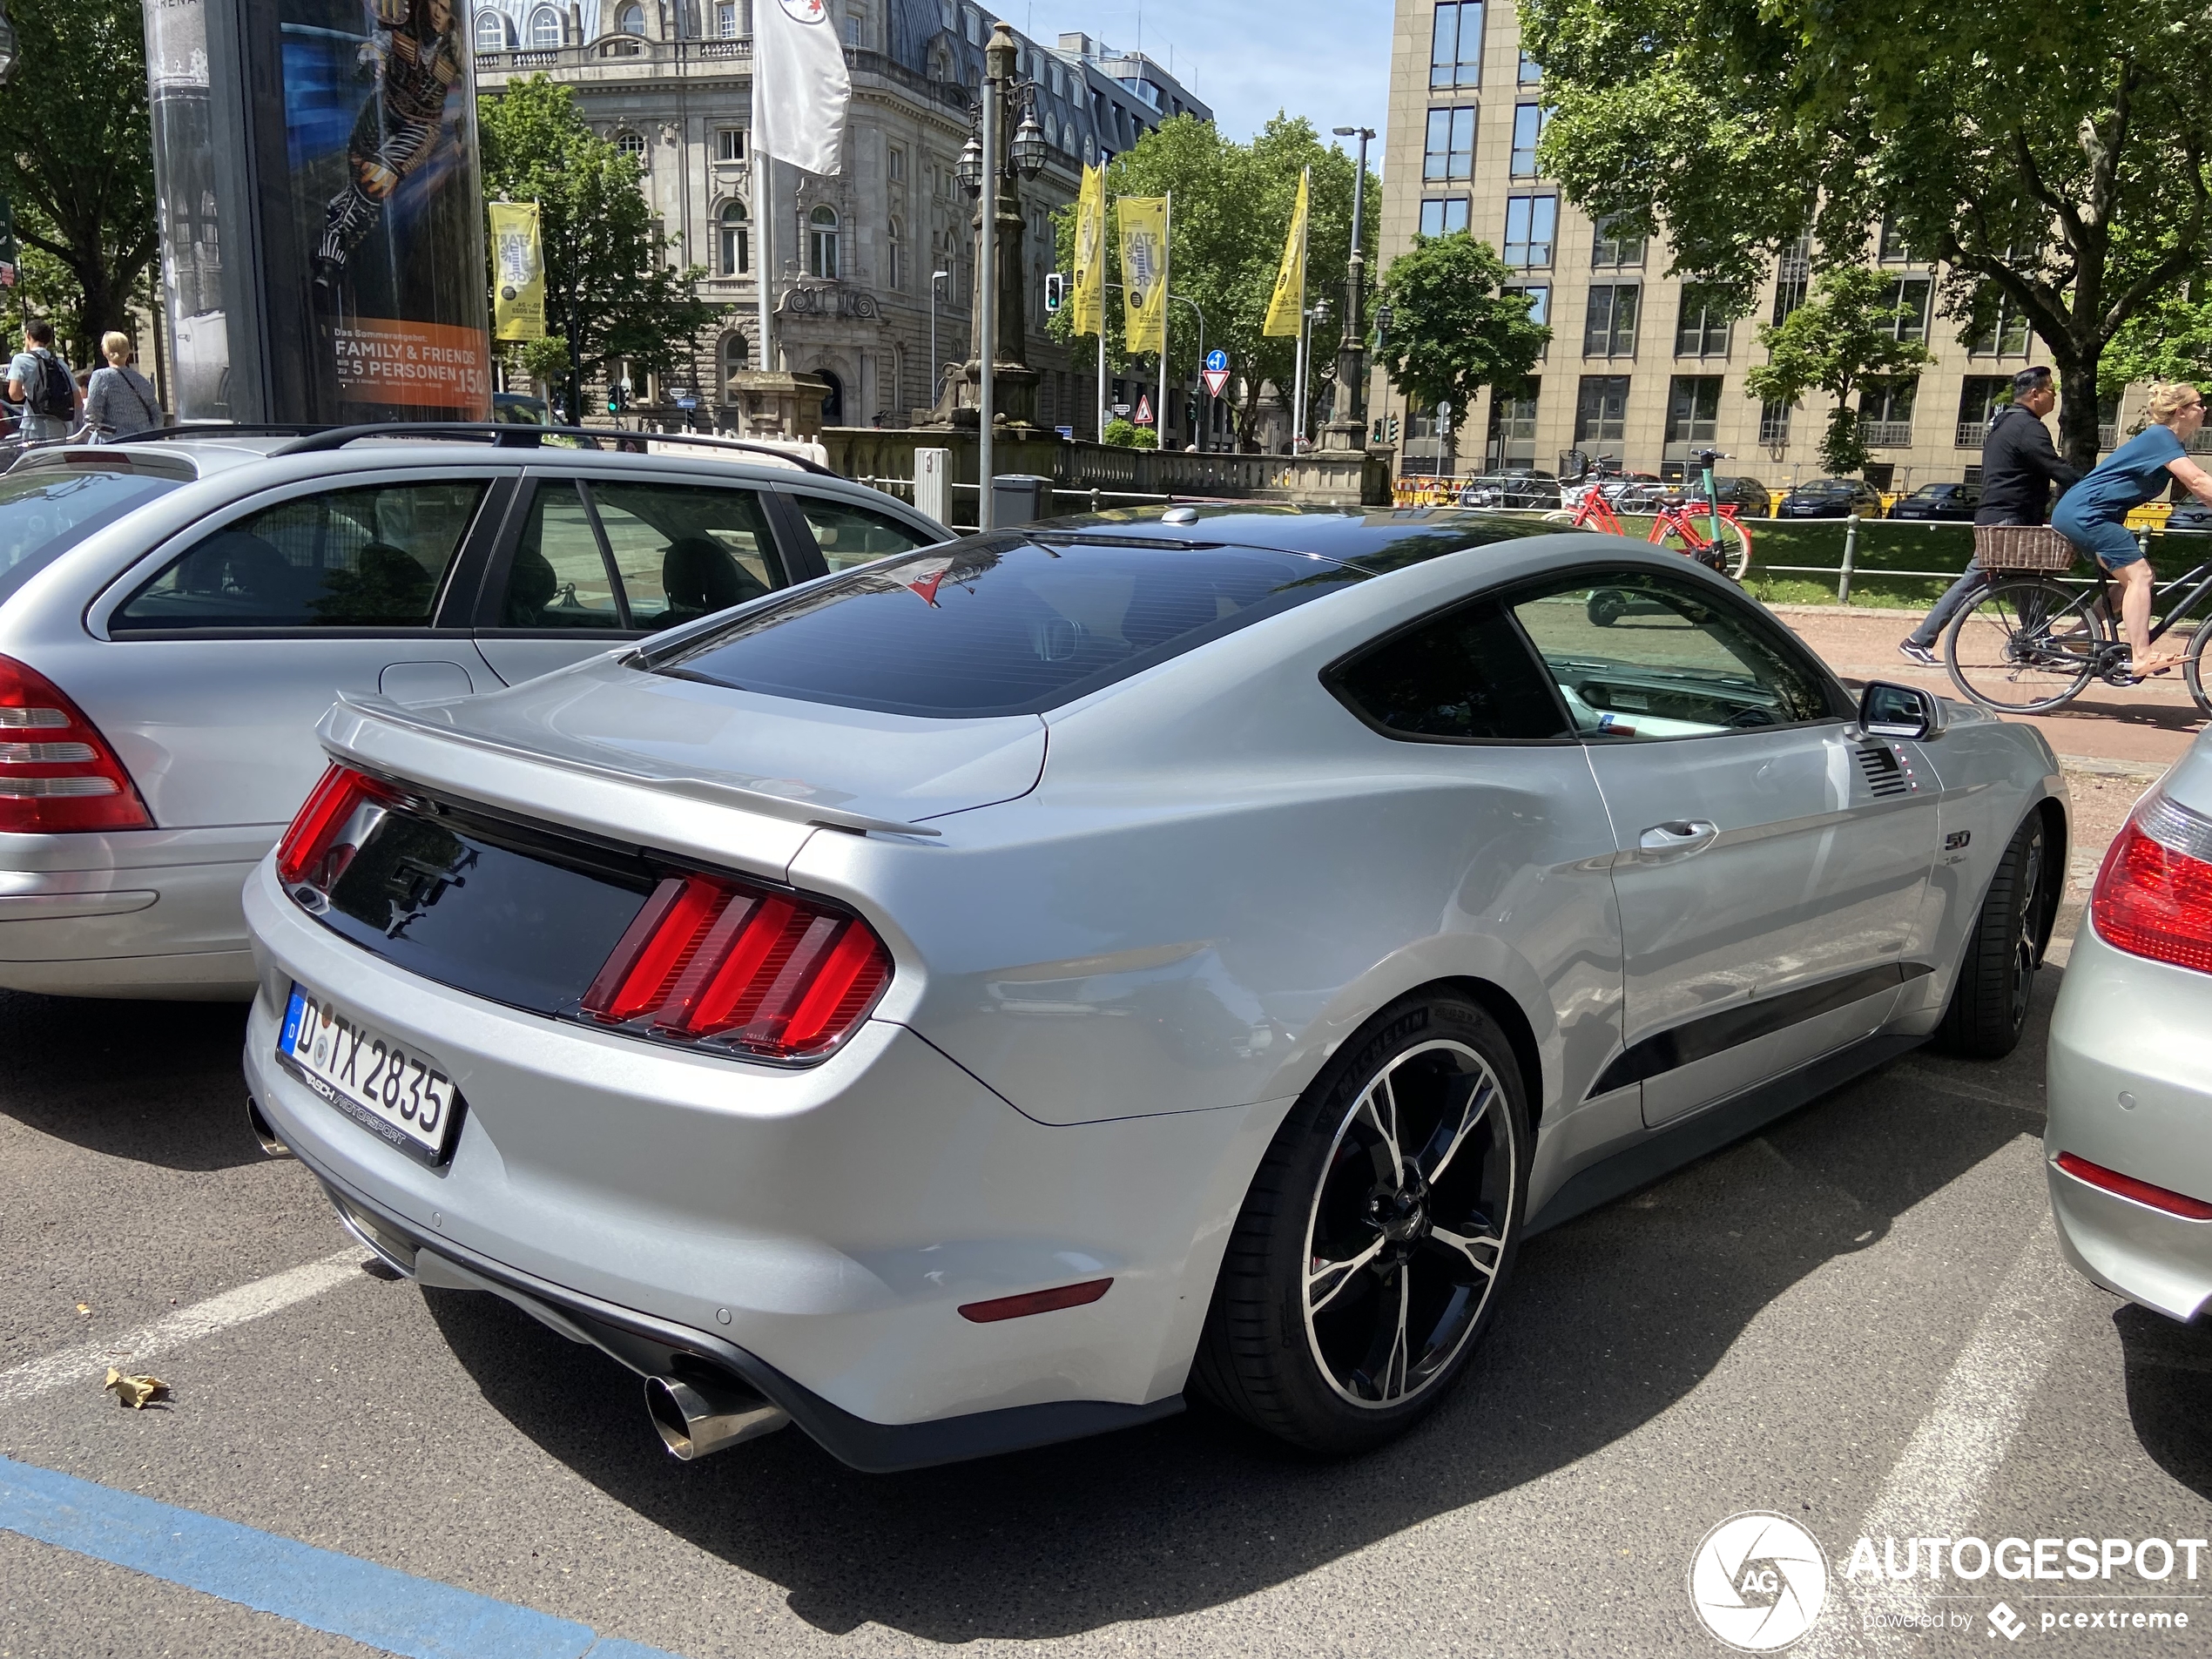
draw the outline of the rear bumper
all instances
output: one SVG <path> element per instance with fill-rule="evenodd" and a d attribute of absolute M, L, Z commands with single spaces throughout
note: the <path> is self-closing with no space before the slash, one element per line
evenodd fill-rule
<path fill-rule="evenodd" d="M 1180 1393 L 1229 1227 L 1278 1113 L 1245 1108 L 1055 1128 L 1024 1117 L 906 1028 L 875 1020 L 822 1065 L 792 1071 L 691 1055 L 516 1010 L 424 981 L 346 942 L 285 899 L 265 865 L 246 887 L 246 911 L 263 975 L 243 1056 L 248 1084 L 271 1128 L 341 1198 L 366 1206 L 398 1235 L 539 1301 L 663 1332 L 658 1340 L 712 1358 L 777 1401 L 840 1455 L 863 1467 L 907 1467 L 853 1449 L 859 1429 L 823 1416 L 809 1399 L 875 1432 L 1050 1406 L 1168 1410 Z M 464 1103 L 450 1162 L 433 1170 L 386 1144 L 307 1090 L 273 1055 L 282 1003 L 295 979 L 445 1067 Z M 961 1305 L 1100 1277 L 1113 1289 L 1091 1305 L 979 1325 L 959 1316 Z M 1023 1445 L 1144 1419 L 1087 1412 L 1035 1414 L 1058 1427 L 993 1429 Z M 899 1453 L 925 1462 L 976 1453 Z"/>
<path fill-rule="evenodd" d="M 2048 1052 L 2047 1158 L 2067 1151 L 2097 1164 L 2202 1199 L 2212 1200 L 2212 977 L 2113 950 L 2086 922 L 2072 950 L 2053 1022 Z M 2062 1253 L 2086 1277 L 2123 1297 L 2179 1320 L 2193 1320 L 2212 1302 L 2212 1223 L 2188 1220 L 2093 1186 L 2050 1165 L 2047 1173 Z"/>
<path fill-rule="evenodd" d="M 54 995 L 242 1001 L 252 995 L 254 980 L 240 906 L 240 890 L 253 867 L 273 842 L 280 826 L 246 826 L 195 830 L 56 835 L 0 834 L 0 988 Z"/>

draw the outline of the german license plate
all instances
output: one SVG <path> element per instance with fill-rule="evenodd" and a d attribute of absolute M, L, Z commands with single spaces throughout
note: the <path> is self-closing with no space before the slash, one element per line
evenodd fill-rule
<path fill-rule="evenodd" d="M 303 1083 L 326 1101 L 401 1150 L 433 1166 L 447 1162 L 462 1104 L 453 1083 L 433 1059 L 356 1020 L 322 996 L 294 982 L 277 1045 L 280 1057 Z"/>

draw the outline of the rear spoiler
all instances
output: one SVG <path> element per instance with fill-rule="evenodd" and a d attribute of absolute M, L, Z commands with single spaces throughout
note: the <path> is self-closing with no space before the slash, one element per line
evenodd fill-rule
<path fill-rule="evenodd" d="M 925 826 L 883 819 L 775 793 L 739 779 L 644 770 L 544 752 L 471 732 L 381 696 L 341 693 L 317 731 L 323 747 L 335 759 L 376 772 L 386 770 L 386 763 L 368 749 L 378 725 L 600 781 L 617 783 L 716 806 L 731 807 L 792 823 L 847 833 L 938 838 L 942 832 Z"/>

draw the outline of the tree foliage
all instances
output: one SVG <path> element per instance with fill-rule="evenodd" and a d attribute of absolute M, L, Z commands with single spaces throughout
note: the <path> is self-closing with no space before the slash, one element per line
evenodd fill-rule
<path fill-rule="evenodd" d="M 722 314 L 696 294 L 704 267 L 678 267 L 668 261 L 641 189 L 637 162 L 590 131 L 570 88 L 540 74 L 481 103 L 479 125 L 485 189 L 489 199 L 538 202 L 545 269 L 548 329 L 568 341 L 571 373 L 567 401 L 572 419 L 581 408 L 581 381 L 619 359 L 663 376 L 691 354 L 693 337 Z"/>
<path fill-rule="evenodd" d="M 2101 383 L 2106 399 L 2115 400 L 2128 385 L 2182 381 L 2212 387 L 2212 297 L 2206 297 L 2201 282 L 2193 292 L 2165 294 L 2129 318 L 2115 334 L 2101 361 Z"/>
<path fill-rule="evenodd" d="M 130 330 L 129 300 L 158 253 L 142 11 L 136 0 L 15 0 L 7 11 L 18 36 L 17 71 L 0 92 L 0 185 L 14 203 L 19 242 L 51 260 L 50 266 L 32 258 L 40 300 L 54 310 L 66 354 L 75 364 L 88 361 L 102 333 Z"/>
<path fill-rule="evenodd" d="M 1525 383 L 1552 337 L 1550 328 L 1531 320 L 1529 295 L 1505 291 L 1510 272 L 1492 247 L 1465 231 L 1438 238 L 1416 237 L 1413 249 L 1393 260 L 1383 278 L 1383 298 L 1393 313 L 1378 355 L 1393 384 L 1419 409 L 1449 404 L 1463 418 L 1481 389 L 1494 385 L 1511 391 Z"/>
<path fill-rule="evenodd" d="M 1768 362 L 1748 370 L 1745 386 L 1750 395 L 1784 405 L 1796 405 L 1809 390 L 1822 390 L 1836 400 L 1820 448 L 1822 465 L 1838 476 L 1860 471 L 1869 459 L 1850 400 L 1854 393 L 1871 384 L 1905 377 L 1932 359 L 1924 345 L 1898 338 L 1898 327 L 1905 312 L 1891 295 L 1891 278 L 1865 266 L 1844 266 L 1826 269 L 1815 280 L 1809 297 L 1778 325 L 1764 325 L 1758 330 L 1759 341 L 1768 353 Z"/>
<path fill-rule="evenodd" d="M 2123 7 L 1987 0 L 1936 5 L 1892 0 L 1523 0 L 1523 43 L 1541 64 L 1554 113 L 1540 147 L 1541 163 L 1582 207 L 1666 234 L 1678 271 L 1750 293 L 1775 253 L 1811 232 L 1829 265 L 1863 260 L 1870 231 L 1886 217 L 1912 248 L 1946 263 L 1945 313 L 1964 321 L 2007 301 L 2041 337 L 2062 377 L 2061 447 L 2081 465 L 2094 461 L 2101 355 L 2128 320 L 2206 267 L 2212 108 L 2202 96 L 2209 57 L 2201 0 L 2145 0 Z"/>
<path fill-rule="evenodd" d="M 1237 144 L 1213 125 L 1185 116 L 1167 121 L 1109 164 L 1107 173 L 1109 281 L 1120 283 L 1117 197 L 1173 195 L 1170 279 L 1173 295 L 1196 302 L 1205 320 L 1204 347 L 1228 352 L 1231 375 L 1228 396 L 1246 395 L 1234 411 L 1238 435 L 1247 448 L 1257 444 L 1259 385 L 1272 381 L 1287 403 L 1294 381 L 1296 341 L 1262 334 L 1303 168 L 1312 167 L 1306 301 L 1327 300 L 1330 320 L 1314 330 L 1308 402 L 1320 407 L 1333 380 L 1350 253 L 1354 162 L 1339 146 L 1324 148 L 1312 123 L 1278 114 L 1250 144 Z M 1170 383 L 1197 374 L 1201 362 L 1196 318 L 1188 306 L 1172 305 L 1170 333 Z M 1125 360 L 1120 293 L 1107 295 L 1107 354 L 1116 364 Z M 1056 215 L 1059 269 L 1073 269 L 1075 208 Z M 1371 172 L 1363 244 L 1372 266 L 1380 184 Z M 1058 337 L 1069 338 L 1069 314 L 1062 309 L 1050 325 Z"/>

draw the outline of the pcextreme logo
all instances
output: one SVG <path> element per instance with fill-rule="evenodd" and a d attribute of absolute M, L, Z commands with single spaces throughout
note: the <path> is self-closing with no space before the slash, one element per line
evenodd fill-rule
<path fill-rule="evenodd" d="M 1804 1527 L 1784 1516 L 1766 1512 L 1747 1512 L 1727 1518 L 1706 1534 L 1693 1555 L 1689 1577 L 1689 1599 L 1702 1623 L 1719 1640 L 1743 1651 L 1771 1652 L 1788 1647 L 1813 1627 L 1827 1595 L 1828 1567 L 1820 1546 Z"/>

